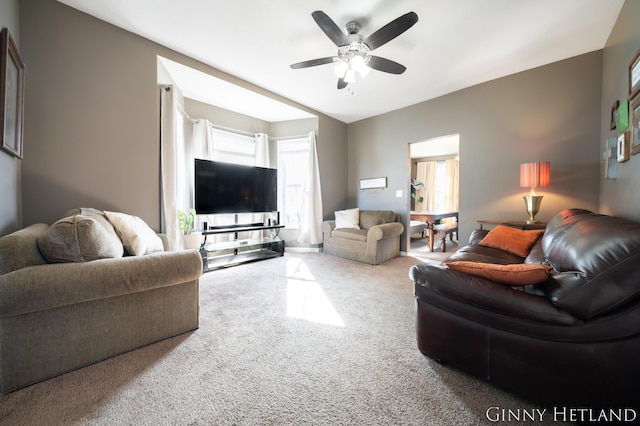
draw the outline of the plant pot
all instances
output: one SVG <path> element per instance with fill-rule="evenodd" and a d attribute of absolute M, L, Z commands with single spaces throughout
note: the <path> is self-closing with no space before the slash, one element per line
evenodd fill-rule
<path fill-rule="evenodd" d="M 183 235 L 183 239 L 184 245 L 186 249 L 196 249 L 200 248 L 202 238 L 202 234 L 190 234 L 188 235 Z"/>

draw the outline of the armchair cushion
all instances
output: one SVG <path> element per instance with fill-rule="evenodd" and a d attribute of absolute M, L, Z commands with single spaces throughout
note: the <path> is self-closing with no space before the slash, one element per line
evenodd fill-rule
<path fill-rule="evenodd" d="M 373 226 L 382 224 L 391 223 L 395 222 L 395 213 L 392 211 L 387 211 L 361 210 L 359 217 L 359 224 L 362 229 L 369 229 Z"/>
<path fill-rule="evenodd" d="M 345 229 L 337 228 L 333 230 L 331 235 L 335 238 L 340 238 L 348 240 L 358 241 L 365 242 L 367 241 L 367 231 L 358 229 Z"/>

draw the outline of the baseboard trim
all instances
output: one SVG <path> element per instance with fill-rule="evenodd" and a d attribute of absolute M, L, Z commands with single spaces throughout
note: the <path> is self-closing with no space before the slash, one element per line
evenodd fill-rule
<path fill-rule="evenodd" d="M 285 246 L 285 252 L 298 253 L 316 253 L 321 251 L 322 250 L 318 247 L 293 247 Z"/>

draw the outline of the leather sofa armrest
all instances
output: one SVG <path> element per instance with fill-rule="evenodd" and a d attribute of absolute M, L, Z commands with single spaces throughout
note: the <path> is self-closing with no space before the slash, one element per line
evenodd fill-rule
<path fill-rule="evenodd" d="M 398 222 L 388 223 L 377 225 L 372 226 L 368 231 L 367 236 L 367 241 L 378 241 L 384 239 L 395 237 L 401 235 L 404 231 L 404 226 Z"/>

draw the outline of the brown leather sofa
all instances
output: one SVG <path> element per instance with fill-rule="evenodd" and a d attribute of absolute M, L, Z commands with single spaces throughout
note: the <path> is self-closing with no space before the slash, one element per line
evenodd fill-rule
<path fill-rule="evenodd" d="M 547 279 L 541 283 L 516 287 L 449 268 L 445 265 L 418 264 L 410 269 L 417 301 L 417 341 L 419 350 L 425 355 L 464 371 L 546 407 L 582 407 L 598 409 L 634 408 L 640 413 L 640 262 L 640 223 L 618 217 L 596 214 L 585 210 L 569 209 L 557 214 L 525 258 L 499 249 L 478 244 L 490 231 L 474 230 L 468 246 L 461 248 L 446 261 L 467 261 L 500 264 L 549 264 L 552 268 Z"/>

